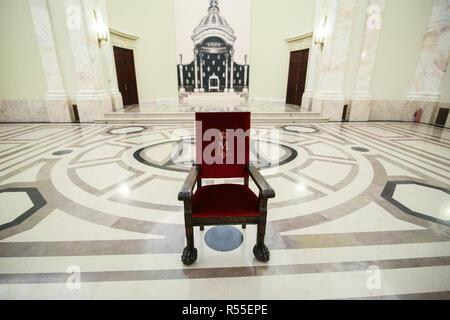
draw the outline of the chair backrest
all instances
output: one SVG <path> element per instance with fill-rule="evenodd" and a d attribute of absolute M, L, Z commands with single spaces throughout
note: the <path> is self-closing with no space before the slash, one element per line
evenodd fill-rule
<path fill-rule="evenodd" d="M 223 178 L 248 177 L 246 166 L 249 162 L 250 140 L 250 127 L 251 117 L 250 112 L 198 112 L 195 114 L 196 154 L 196 163 L 201 166 L 199 178 Z"/>

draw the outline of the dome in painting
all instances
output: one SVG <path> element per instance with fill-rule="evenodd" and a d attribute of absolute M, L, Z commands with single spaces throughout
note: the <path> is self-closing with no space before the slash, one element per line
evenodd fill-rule
<path fill-rule="evenodd" d="M 220 14 L 220 10 L 218 4 L 218 0 L 210 0 L 210 5 L 208 9 L 208 14 L 204 17 L 202 19 L 198 25 L 194 30 L 191 38 L 194 42 L 194 46 L 195 46 L 201 43 L 206 39 L 210 37 L 217 37 L 221 39 L 228 45 L 232 46 L 236 38 L 234 31 L 229 25 L 225 18 Z"/>

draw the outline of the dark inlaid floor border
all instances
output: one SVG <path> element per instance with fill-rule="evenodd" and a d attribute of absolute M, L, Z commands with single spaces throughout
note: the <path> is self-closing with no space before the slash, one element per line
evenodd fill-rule
<path fill-rule="evenodd" d="M 285 125 L 280 127 L 281 129 L 285 131 L 292 132 L 299 134 L 303 134 L 314 133 L 321 131 L 320 130 L 314 127 L 309 126 L 305 126 L 292 124 L 293 125 L 289 124 L 291 125 Z M 295 127 L 311 129 L 313 130 L 309 132 L 295 131 L 297 130 L 286 129 L 286 127 Z"/>
<path fill-rule="evenodd" d="M 48 203 L 46 201 L 43 197 L 37 188 L 32 187 L 30 188 L 7 188 L 0 191 L 0 193 L 24 192 L 26 192 L 33 204 L 33 207 L 32 207 L 10 222 L 0 225 L 0 231 L 11 227 L 17 225 L 21 223 Z"/>
<path fill-rule="evenodd" d="M 112 135 L 121 135 L 138 133 L 142 132 L 148 129 L 147 127 L 143 126 L 127 125 L 129 126 L 125 126 L 112 128 L 106 131 L 105 133 Z M 126 129 L 127 128 L 134 128 L 138 129 L 139 128 L 143 130 L 137 130 L 128 132 L 118 133 L 113 133 L 114 130 Z"/>
<path fill-rule="evenodd" d="M 422 213 L 414 211 L 410 209 L 403 204 L 393 198 L 394 193 L 397 185 L 402 184 L 410 184 L 419 185 L 425 187 L 442 191 L 450 195 L 450 191 L 442 187 L 436 186 L 414 181 L 406 180 L 402 181 L 388 181 L 385 186 L 382 192 L 381 197 L 395 206 L 407 214 L 410 215 L 448 226 L 450 226 L 450 220 L 444 220 Z"/>

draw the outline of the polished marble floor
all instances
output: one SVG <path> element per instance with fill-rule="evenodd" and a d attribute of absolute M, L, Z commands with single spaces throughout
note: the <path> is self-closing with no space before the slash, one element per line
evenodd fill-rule
<path fill-rule="evenodd" d="M 226 251 L 219 251 L 204 238 L 211 228 L 195 229 L 195 243 L 199 258 L 192 266 L 184 266 L 179 259 L 184 246 L 183 209 L 176 196 L 193 156 L 193 128 L 189 126 L 101 125 L 0 124 L 0 299 L 348 299 L 361 298 L 390 299 L 435 298 L 450 299 L 450 130 L 408 123 L 360 123 L 285 124 L 252 127 L 252 159 L 278 194 L 269 203 L 266 243 L 271 251 L 271 260 L 265 264 L 255 260 L 251 251 L 256 239 L 255 227 L 229 229 L 242 240 Z M 222 179 L 205 183 L 220 183 Z"/>

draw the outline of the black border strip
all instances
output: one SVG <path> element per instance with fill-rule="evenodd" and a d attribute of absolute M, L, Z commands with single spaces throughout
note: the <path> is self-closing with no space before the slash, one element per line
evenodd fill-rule
<path fill-rule="evenodd" d="M 414 184 L 442 191 L 450 195 L 450 190 L 440 187 L 423 183 L 412 181 L 405 180 L 403 181 L 388 181 L 385 186 L 380 196 L 401 210 L 405 213 L 416 217 L 430 221 L 448 226 L 450 226 L 450 220 L 444 220 L 437 218 L 421 213 L 412 210 L 407 207 L 392 197 L 395 191 L 396 186 L 400 184 Z"/>
<path fill-rule="evenodd" d="M 11 227 L 17 225 L 21 223 L 48 203 L 46 201 L 43 197 L 37 188 L 31 187 L 29 188 L 9 188 L 1 190 L 0 189 L 0 193 L 22 192 L 26 192 L 33 204 L 33 207 L 29 209 L 25 212 L 10 222 L 0 225 L 0 231 Z"/>

